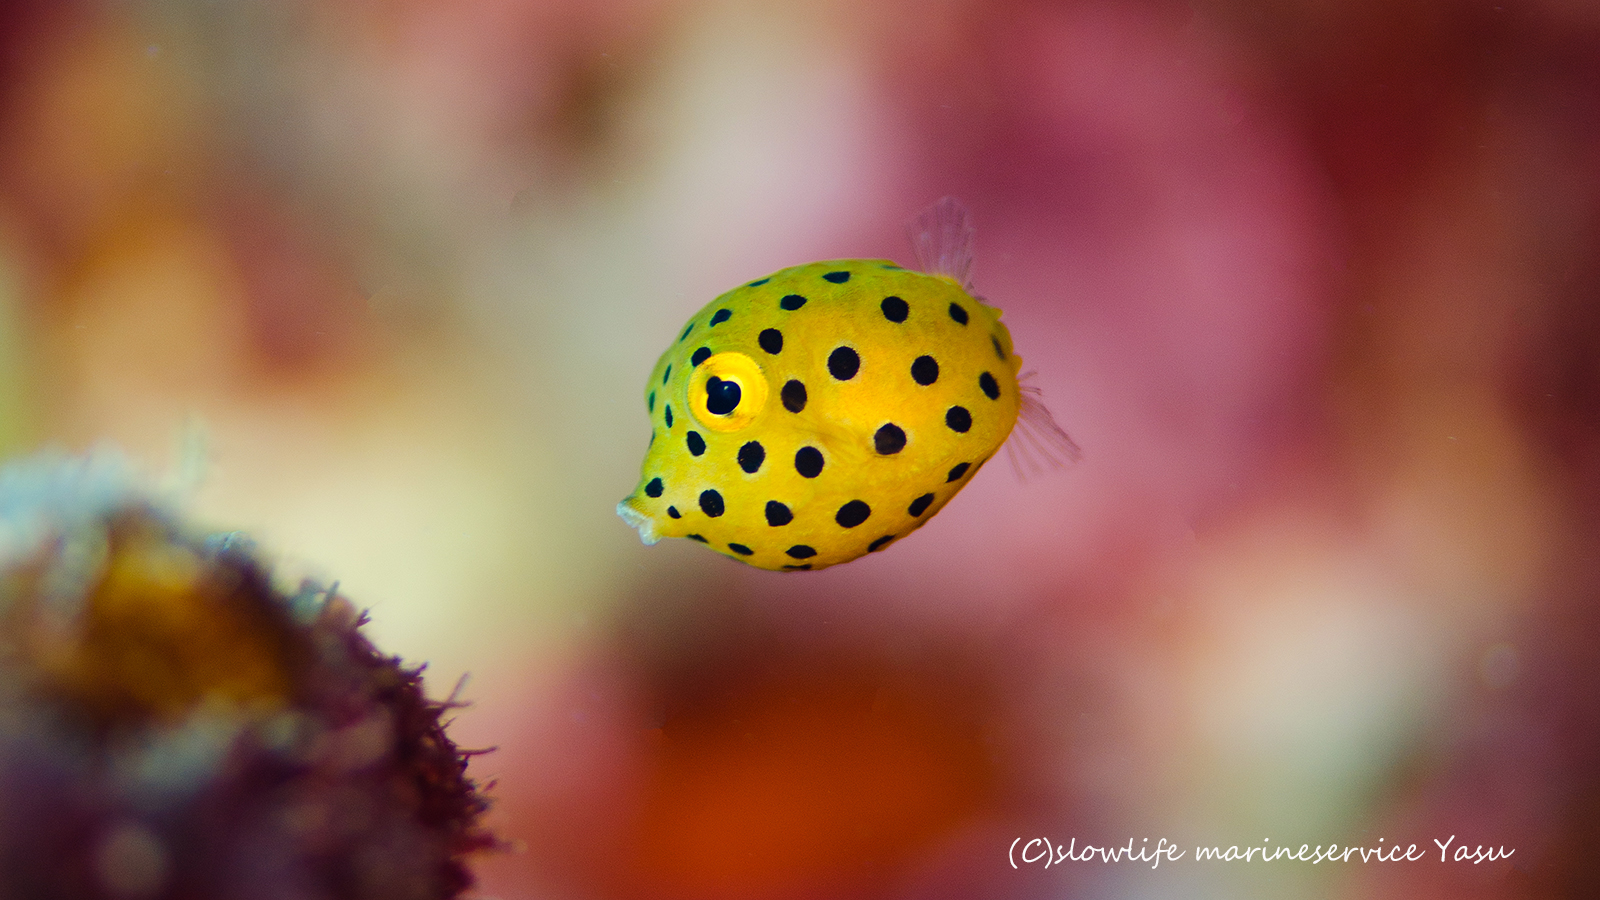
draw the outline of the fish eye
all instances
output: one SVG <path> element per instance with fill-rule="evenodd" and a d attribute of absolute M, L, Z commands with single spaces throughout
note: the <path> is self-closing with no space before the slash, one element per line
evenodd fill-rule
<path fill-rule="evenodd" d="M 714 415 L 723 416 L 730 415 L 737 407 L 741 398 L 741 388 L 736 381 L 722 379 L 716 376 L 710 376 L 706 382 L 706 409 Z"/>
<path fill-rule="evenodd" d="M 767 378 L 759 364 L 745 354 L 735 351 L 726 351 L 709 356 L 690 373 L 685 400 L 694 421 L 705 429 L 715 432 L 735 432 L 750 426 L 763 411 L 769 391 Z"/>

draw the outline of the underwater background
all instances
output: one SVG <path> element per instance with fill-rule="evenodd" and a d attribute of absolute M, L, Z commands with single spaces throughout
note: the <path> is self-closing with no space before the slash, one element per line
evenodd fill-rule
<path fill-rule="evenodd" d="M 0 458 L 114 445 L 211 529 L 247 532 L 284 572 L 339 584 L 379 649 L 421 664 L 436 699 L 470 673 L 448 731 L 489 791 L 485 823 L 506 845 L 473 857 L 477 896 L 501 898 L 1589 897 L 1600 894 L 1600 9 L 1586 0 L 1061 0 L 458 0 L 0 1 Z M 820 573 L 760 572 L 675 540 L 646 548 L 612 510 L 637 481 L 649 431 L 643 380 L 685 319 L 723 290 L 789 265 L 842 256 L 912 261 L 904 223 L 940 195 L 961 197 L 977 225 L 974 285 L 1007 323 L 1027 373 L 1084 458 L 1060 469 L 994 461 L 927 527 L 884 551 Z M 1412 862 L 1198 861 L 1195 847 L 1335 845 L 1425 850 Z M 1032 840 L 1130 849 L 1141 859 L 1025 861 L 1016 850 Z M 1441 859 L 1436 842 L 1515 851 L 1505 860 Z M 31 828 L 0 808 L 0 843 Z M 1186 854 L 1150 864 L 1159 840 Z M 146 880 L 126 896 L 167 896 Z"/>

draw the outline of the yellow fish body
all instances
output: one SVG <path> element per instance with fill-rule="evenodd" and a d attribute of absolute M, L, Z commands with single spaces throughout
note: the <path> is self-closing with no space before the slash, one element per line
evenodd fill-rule
<path fill-rule="evenodd" d="M 644 396 L 654 426 L 639 485 L 616 509 L 648 545 L 664 537 L 687 537 L 750 565 L 773 570 L 821 569 L 879 550 L 921 526 L 959 491 L 1007 439 L 1029 399 L 1018 385 L 1019 360 L 1000 312 L 972 295 L 964 285 L 972 236 L 963 208 L 948 198 L 925 213 L 914 236 L 927 273 L 908 270 L 886 260 L 832 260 L 788 268 L 740 286 L 716 298 L 692 318 L 652 371 Z"/>

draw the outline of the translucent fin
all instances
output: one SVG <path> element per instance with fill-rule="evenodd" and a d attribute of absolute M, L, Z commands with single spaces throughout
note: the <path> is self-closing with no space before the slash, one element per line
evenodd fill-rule
<path fill-rule="evenodd" d="M 1007 452 L 1014 470 L 1021 479 L 1040 474 L 1045 468 L 1058 469 L 1067 464 L 1080 461 L 1082 451 L 1056 422 L 1042 400 L 1042 391 L 1038 387 L 1019 383 L 1020 400 L 1018 418 L 1011 438 L 1007 443 Z M 1033 373 L 1024 373 L 1019 381 L 1029 378 Z"/>
<path fill-rule="evenodd" d="M 967 211 L 961 202 L 947 195 L 920 213 L 907 228 L 919 269 L 925 273 L 949 277 L 969 291 L 971 287 L 969 276 L 973 260 L 974 229 Z"/>

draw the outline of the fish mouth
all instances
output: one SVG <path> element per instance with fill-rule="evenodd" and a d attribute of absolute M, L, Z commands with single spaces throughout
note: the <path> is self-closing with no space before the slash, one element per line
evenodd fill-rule
<path fill-rule="evenodd" d="M 616 511 L 619 517 L 637 530 L 642 543 L 648 546 L 657 543 L 660 538 L 653 518 L 639 511 L 631 505 L 634 497 L 630 496 L 617 504 Z"/>

